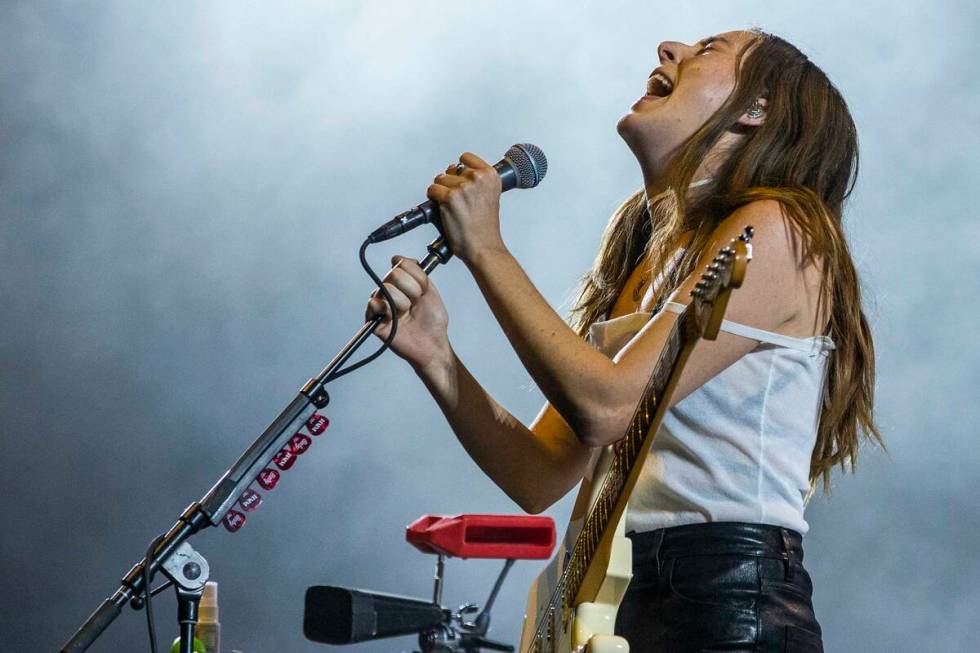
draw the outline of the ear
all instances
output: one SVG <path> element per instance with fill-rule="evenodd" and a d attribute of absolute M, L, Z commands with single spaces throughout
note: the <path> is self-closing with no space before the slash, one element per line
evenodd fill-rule
<path fill-rule="evenodd" d="M 762 112 L 748 110 L 739 117 L 736 124 L 741 127 L 746 128 L 752 128 L 761 126 L 765 122 L 766 114 L 767 100 L 762 97 L 758 97 L 755 104 L 762 108 Z"/>

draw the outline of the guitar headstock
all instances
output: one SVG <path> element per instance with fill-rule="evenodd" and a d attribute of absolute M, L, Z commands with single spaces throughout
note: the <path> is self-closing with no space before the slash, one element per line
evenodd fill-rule
<path fill-rule="evenodd" d="M 720 250 L 709 265 L 691 292 L 693 314 L 695 327 L 701 337 L 708 340 L 714 340 L 718 334 L 732 289 L 740 287 L 744 279 L 748 264 L 752 256 L 751 240 L 754 233 L 753 227 L 747 225 L 742 234 Z"/>

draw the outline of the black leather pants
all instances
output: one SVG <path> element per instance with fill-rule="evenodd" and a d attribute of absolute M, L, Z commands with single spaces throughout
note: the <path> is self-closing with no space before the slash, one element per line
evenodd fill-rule
<path fill-rule="evenodd" d="M 738 651 L 793 653 L 822 653 L 821 631 L 812 609 L 812 582 L 802 563 L 801 535 L 792 530 L 766 525 L 732 522 L 716 522 L 628 534 L 633 542 L 633 578 L 618 614 L 615 633 L 628 639 L 632 653 L 672 653 Z"/>

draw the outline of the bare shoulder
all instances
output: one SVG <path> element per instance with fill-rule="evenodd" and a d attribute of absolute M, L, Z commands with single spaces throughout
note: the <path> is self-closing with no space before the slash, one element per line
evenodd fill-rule
<path fill-rule="evenodd" d="M 748 225 L 754 228 L 753 249 L 761 253 L 765 251 L 770 264 L 793 265 L 798 268 L 803 256 L 796 255 L 800 245 L 801 235 L 798 226 L 782 212 L 780 203 L 774 200 L 757 200 L 744 205 L 735 210 L 716 227 L 712 235 L 712 240 L 719 244 L 726 242 L 738 237 Z"/>
<path fill-rule="evenodd" d="M 752 243 L 753 258 L 741 288 L 733 294 L 727 313 L 728 319 L 745 324 L 798 337 L 812 336 L 820 274 L 815 262 L 804 264 L 801 232 L 797 224 L 782 211 L 779 202 L 772 200 L 758 200 L 741 206 L 720 222 L 713 232 L 702 258 L 709 261 L 719 249 L 743 233 L 746 227 L 752 227 L 754 232 Z"/>

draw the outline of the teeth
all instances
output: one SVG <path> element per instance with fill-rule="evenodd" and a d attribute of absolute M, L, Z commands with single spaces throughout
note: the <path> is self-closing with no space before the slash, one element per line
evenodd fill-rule
<path fill-rule="evenodd" d="M 648 83 L 648 90 L 650 90 L 652 95 L 653 85 L 656 84 L 659 86 L 668 94 L 673 91 L 673 86 L 671 82 L 664 74 L 657 72 L 652 75 Z"/>

